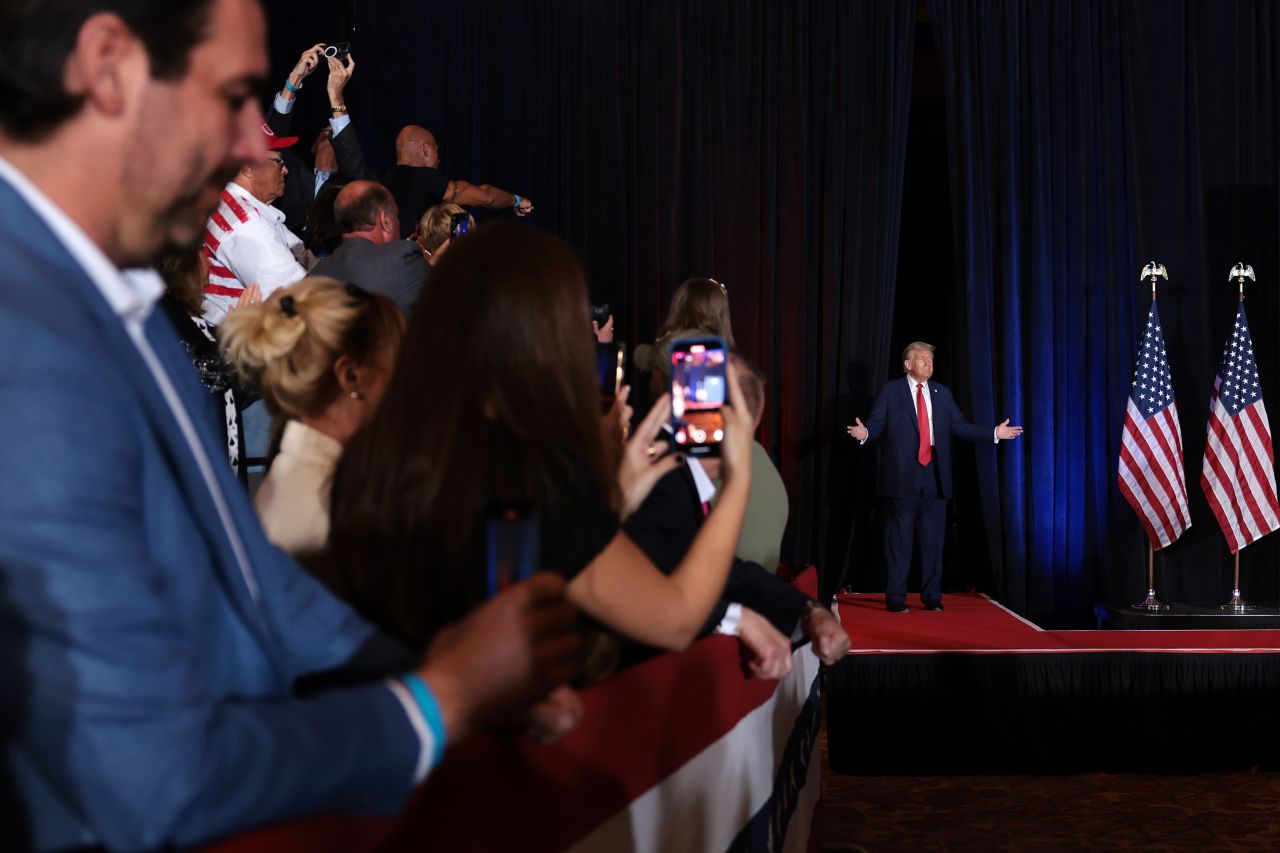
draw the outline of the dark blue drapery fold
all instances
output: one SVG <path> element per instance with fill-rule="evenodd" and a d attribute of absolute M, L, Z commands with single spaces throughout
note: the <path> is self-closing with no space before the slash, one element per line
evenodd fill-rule
<path fill-rule="evenodd" d="M 1115 485 L 1116 460 L 1139 320 L 1150 297 L 1136 279 L 1147 256 L 1167 264 L 1172 280 L 1160 296 L 1184 438 L 1194 529 L 1162 556 L 1159 584 L 1166 598 L 1210 601 L 1225 595 L 1222 541 L 1197 485 L 1212 371 L 1227 326 L 1217 319 L 1231 305 L 1224 279 L 1233 254 L 1248 255 L 1271 283 L 1257 293 L 1271 343 L 1258 355 L 1265 385 L 1277 389 L 1275 319 L 1276 100 L 1280 81 L 1269 50 L 1277 35 L 1275 11 L 1264 3 L 1150 3 L 929 0 L 945 76 L 959 278 L 956 295 L 957 340 L 965 341 L 968 372 L 961 384 L 975 419 L 1022 421 L 1028 432 L 1018 444 L 978 453 L 979 486 L 990 552 L 1004 601 L 1035 618 L 1069 625 L 1087 618 L 1093 600 L 1135 598 L 1145 585 L 1144 537 Z M 1249 555 L 1252 587 L 1261 598 L 1275 597 L 1276 545 L 1266 542 Z"/>

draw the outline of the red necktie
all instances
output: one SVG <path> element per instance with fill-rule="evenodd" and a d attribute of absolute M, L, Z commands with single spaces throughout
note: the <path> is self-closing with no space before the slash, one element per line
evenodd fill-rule
<path fill-rule="evenodd" d="M 919 444 L 917 458 L 920 465 L 927 466 L 931 460 L 930 431 L 928 414 L 924 397 L 922 383 L 917 383 L 917 391 L 916 402 L 919 436 Z"/>

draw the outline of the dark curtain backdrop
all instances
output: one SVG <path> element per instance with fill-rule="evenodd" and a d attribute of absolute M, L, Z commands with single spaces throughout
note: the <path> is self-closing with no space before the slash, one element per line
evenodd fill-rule
<path fill-rule="evenodd" d="M 580 252 L 590 276 L 593 300 L 614 306 L 621 337 L 630 343 L 651 340 L 677 284 L 689 275 L 711 275 L 728 285 L 735 337 L 770 377 L 768 405 L 759 438 L 779 462 L 793 509 L 784 559 L 818 562 L 832 586 L 846 556 L 855 497 L 872 486 L 844 431 L 857 400 L 870 398 L 888 366 L 916 12 L 915 0 L 656 2 L 633 1 L 457 3 L 384 0 L 356 5 L 353 52 L 358 65 L 348 101 L 370 163 L 380 170 L 392 165 L 394 134 L 406 123 L 422 124 L 437 135 L 448 176 L 490 183 L 533 198 L 537 209 L 530 222 L 560 235 Z M 321 14 L 335 32 L 347 25 L 345 5 L 277 3 L 272 8 L 274 66 L 284 74 L 302 49 L 319 39 Z"/>
<path fill-rule="evenodd" d="M 581 253 L 596 300 L 614 305 L 621 336 L 633 343 L 651 338 L 675 286 L 687 275 L 710 274 L 729 284 L 737 338 L 772 377 L 762 440 L 780 464 L 793 502 L 785 559 L 818 562 L 828 590 L 848 564 L 865 581 L 877 561 L 871 453 L 857 451 L 842 431 L 897 367 L 897 351 L 908 337 L 934 338 L 946 348 L 939 371 L 974 420 L 1021 422 L 1028 435 L 1004 447 L 960 448 L 948 551 L 954 562 L 990 562 L 992 587 L 1008 605 L 1048 624 L 1087 625 L 1093 602 L 1137 599 L 1145 588 L 1144 536 L 1114 484 L 1118 444 L 1138 330 L 1149 300 L 1137 272 L 1148 259 L 1166 263 L 1172 279 L 1159 296 L 1182 422 L 1193 527 L 1156 561 L 1162 598 L 1213 603 L 1229 594 L 1232 562 L 1198 486 L 1208 392 L 1234 307 L 1225 272 L 1238 259 L 1252 264 L 1260 277 L 1248 301 L 1265 396 L 1280 417 L 1280 266 L 1277 185 L 1280 16 L 1272 2 L 954 0 L 667 2 L 442 3 L 271 2 L 273 63 L 281 77 L 308 43 L 351 38 L 359 66 L 347 100 L 372 164 L 390 166 L 394 133 L 409 121 L 435 130 L 449 175 L 503 186 L 536 200 L 535 224 L 560 234 Z M 1280 593 L 1280 535 L 1242 552 L 1245 596 L 1274 606 Z M 927 18 L 941 67 L 941 96 L 913 90 L 913 32 Z M 935 176 L 920 160 L 943 146 L 948 151 L 950 222 L 945 188 L 903 204 L 904 175 Z M 298 130 L 308 137 L 324 121 L 323 93 L 306 90 L 299 106 Z M 954 258 L 954 286 L 926 280 Z M 919 118 L 945 109 L 945 124 Z"/>
<path fill-rule="evenodd" d="M 953 299 L 955 336 L 968 362 L 957 383 L 975 419 L 997 421 L 1008 415 L 1028 429 L 1023 439 L 1011 445 L 975 451 L 986 541 L 1003 601 L 1040 622 L 1073 625 L 1086 621 L 1094 600 L 1136 600 L 1145 588 L 1144 535 L 1115 484 L 1116 460 L 1138 331 L 1150 293 L 1137 279 L 1142 263 L 1153 258 L 1167 265 L 1171 279 L 1159 298 L 1181 418 L 1193 527 L 1158 559 L 1157 587 L 1165 600 L 1218 602 L 1230 594 L 1231 560 L 1198 485 L 1209 390 L 1235 306 L 1226 271 L 1237 259 L 1252 263 L 1260 278 L 1247 301 L 1266 399 L 1280 412 L 1280 365 L 1277 358 L 1277 95 L 1277 13 L 1273 3 L 1071 2 L 928 0 L 945 75 L 958 279 Z M 1275 605 L 1280 560 L 1275 535 L 1242 552 L 1245 596 Z"/>

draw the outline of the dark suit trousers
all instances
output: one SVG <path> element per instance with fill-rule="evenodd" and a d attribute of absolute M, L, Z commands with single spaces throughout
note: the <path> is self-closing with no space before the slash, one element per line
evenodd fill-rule
<path fill-rule="evenodd" d="M 945 529 L 946 501 L 941 497 L 937 479 L 936 462 L 926 466 L 917 466 L 911 495 L 901 498 L 883 498 L 884 520 L 884 544 L 887 574 L 886 604 L 897 604 L 905 602 L 907 579 L 911 563 L 913 542 L 918 547 L 921 559 L 921 597 L 926 603 L 941 601 L 942 549 Z"/>

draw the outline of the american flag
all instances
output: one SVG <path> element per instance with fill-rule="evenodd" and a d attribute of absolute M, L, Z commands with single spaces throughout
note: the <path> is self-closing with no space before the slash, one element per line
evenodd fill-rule
<path fill-rule="evenodd" d="M 1232 335 L 1224 350 L 1210 402 L 1201 485 L 1233 553 L 1280 527 L 1280 505 L 1277 500 L 1273 449 L 1269 424 L 1262 397 L 1258 372 L 1244 306 L 1240 302 Z"/>
<path fill-rule="evenodd" d="M 1142 338 L 1127 406 L 1118 469 L 1118 483 L 1121 492 L 1140 518 L 1154 549 L 1159 550 L 1174 542 L 1190 524 L 1185 478 L 1182 438 L 1164 340 L 1156 305 L 1153 301 Z"/>

